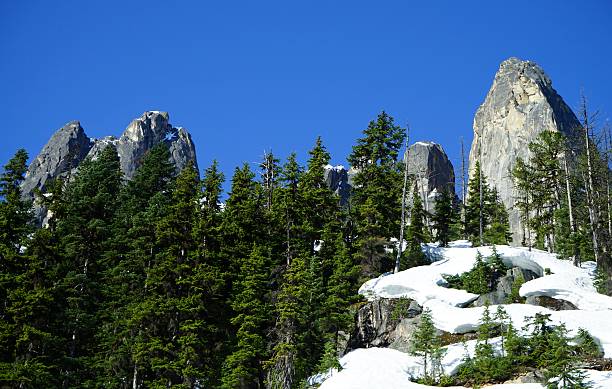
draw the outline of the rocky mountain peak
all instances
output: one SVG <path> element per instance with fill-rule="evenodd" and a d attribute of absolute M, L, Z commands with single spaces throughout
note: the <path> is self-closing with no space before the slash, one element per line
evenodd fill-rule
<path fill-rule="evenodd" d="M 78 164 L 86 157 L 92 146 L 92 142 L 85 133 L 79 121 L 71 121 L 56 131 L 45 145 L 41 151 L 31 162 L 22 185 L 23 194 L 31 198 L 35 187 L 44 191 L 48 181 L 52 179 L 66 175 L 77 168 Z"/>
<path fill-rule="evenodd" d="M 513 57 L 502 62 L 483 103 L 476 112 L 473 125 L 474 137 L 470 152 L 470 173 L 474 169 L 476 161 L 480 158 L 482 169 L 490 185 L 496 187 L 503 202 L 509 211 L 510 226 L 513 233 L 514 244 L 520 244 L 523 237 L 523 229 L 521 225 L 519 212 L 513 206 L 516 195 L 510 173 L 519 157 L 525 160 L 530 157 L 528 146 L 531 141 L 535 140 L 539 133 L 546 130 L 562 132 L 567 135 L 580 125 L 573 112 L 552 86 L 552 82 L 540 66 L 530 61 L 524 61 Z"/>
<path fill-rule="evenodd" d="M 436 195 L 445 189 L 449 190 L 454 194 L 455 179 L 454 168 L 447 155 L 441 145 L 428 141 L 418 141 L 411 145 L 405 152 L 404 159 L 408 158 L 408 173 L 412 176 L 416 178 L 417 188 L 425 207 L 428 211 L 432 211 Z"/>
<path fill-rule="evenodd" d="M 175 128 L 169 122 L 169 116 L 168 112 L 152 111 L 147 111 L 140 117 L 132 121 L 118 139 L 113 136 L 96 139 L 90 139 L 85 133 L 79 121 L 71 121 L 55 132 L 47 143 L 31 163 L 22 186 L 24 196 L 32 198 L 35 189 L 46 190 L 45 185 L 49 180 L 68 176 L 74 172 L 85 158 L 89 157 L 95 159 L 106 146 L 111 144 L 116 147 L 120 160 L 121 169 L 126 179 L 131 179 L 147 151 L 159 143 L 166 143 L 169 147 L 171 162 L 175 165 L 177 172 L 181 170 L 191 161 L 197 166 L 195 146 L 188 131 L 181 127 Z M 37 214 L 42 221 L 45 213 L 43 209 L 36 209 Z"/>

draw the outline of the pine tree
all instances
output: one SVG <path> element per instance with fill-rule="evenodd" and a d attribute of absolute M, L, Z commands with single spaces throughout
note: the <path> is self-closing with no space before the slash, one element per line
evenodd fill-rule
<path fill-rule="evenodd" d="M 62 192 L 61 205 L 62 210 L 56 217 L 59 254 L 63 259 L 58 265 L 58 288 L 65 303 L 59 310 L 58 321 L 59 336 L 65 340 L 65 358 L 62 365 L 64 385 L 71 385 L 95 381 L 100 374 L 95 363 L 98 346 L 97 330 L 102 320 L 100 308 L 103 304 L 103 294 L 101 281 L 105 266 L 104 259 L 106 253 L 111 247 L 114 236 L 113 231 L 119 196 L 122 186 L 122 177 L 117 152 L 114 146 L 107 146 L 95 160 L 87 159 L 80 165 L 77 173 Z"/>
<path fill-rule="evenodd" d="M 484 233 L 484 241 L 488 244 L 507 244 L 511 241 L 512 237 L 509 226 L 508 213 L 504 205 L 499 198 L 497 190 L 494 188 L 489 191 L 487 195 L 486 206 L 487 206 L 486 213 L 490 219 L 490 224 L 486 226 Z"/>
<path fill-rule="evenodd" d="M 304 334 L 307 330 L 307 322 L 308 314 L 304 309 L 308 302 L 309 293 L 307 281 L 308 277 L 305 257 L 297 257 L 292 261 L 284 275 L 284 279 L 277 300 L 275 308 L 276 316 L 276 333 L 277 341 L 272 351 L 273 355 L 268 362 L 267 387 L 274 389 L 290 389 L 306 375 L 308 366 L 304 357 L 305 351 Z"/>
<path fill-rule="evenodd" d="M 591 385 L 587 383 L 585 373 L 577 367 L 579 361 L 577 357 L 573 352 L 572 348 L 569 343 L 569 339 L 565 325 L 556 326 L 550 337 L 549 348 L 543 357 L 546 362 L 547 369 L 545 377 L 547 378 L 547 387 L 551 389 L 562 388 L 589 388 Z"/>
<path fill-rule="evenodd" d="M 307 237 L 311 247 L 314 247 L 315 242 L 321 240 L 323 231 L 326 221 L 334 216 L 338 201 L 335 197 L 336 196 L 328 187 L 325 181 L 325 167 L 329 162 L 330 156 L 319 137 L 316 142 L 314 148 L 309 152 L 310 156 L 308 163 L 307 169 L 301 177 L 300 190 L 301 198 L 303 202 L 302 206 L 308 211 L 304 213 L 304 224 L 302 228 Z"/>
<path fill-rule="evenodd" d="M 434 214 L 432 218 L 434 228 L 436 232 L 436 238 L 442 247 L 447 247 L 449 241 L 457 237 L 453 235 L 452 226 L 458 219 L 458 215 L 454 206 L 454 200 L 449 189 L 444 189 L 436 199 L 434 206 Z"/>
<path fill-rule="evenodd" d="M 432 358 L 441 359 L 441 345 L 436 333 L 436 329 L 433 322 L 430 310 L 425 309 L 421 315 L 419 323 L 411 340 L 410 350 L 410 354 L 422 358 L 423 372 L 423 377 L 426 383 L 429 379 L 436 380 L 438 377 L 431 376 L 432 362 Z"/>
<path fill-rule="evenodd" d="M 302 169 L 297 162 L 295 153 L 291 153 L 282 169 L 281 177 L 282 187 L 280 191 L 279 208 L 280 217 L 284 239 L 283 245 L 285 257 L 285 265 L 289 266 L 293 258 L 310 249 L 301 237 L 302 235 L 303 220 L 305 211 L 301 195 L 300 184 L 303 172 Z"/>
<path fill-rule="evenodd" d="M 551 347 L 552 338 L 554 334 L 554 328 L 551 324 L 550 314 L 543 314 L 537 313 L 529 319 L 526 326 L 526 330 L 530 330 L 530 334 L 528 340 L 528 356 L 533 363 L 539 367 L 547 365 L 545 358 Z"/>
<path fill-rule="evenodd" d="M 222 375 L 222 388 L 238 388 L 263 387 L 264 383 L 263 361 L 266 355 L 266 337 L 265 330 L 269 314 L 269 307 L 265 297 L 268 285 L 268 258 L 263 246 L 254 245 L 251 253 L 242 263 L 240 272 L 241 276 L 236 285 L 236 294 L 232 302 L 232 308 L 236 314 L 231 320 L 233 325 L 237 328 L 236 337 L 236 346 L 226 360 Z"/>
<path fill-rule="evenodd" d="M 152 265 L 159 248 L 156 242 L 156 226 L 162 218 L 166 216 L 171 203 L 170 189 L 175 173 L 166 144 L 158 144 L 146 153 L 132 180 L 123 187 L 120 194 L 120 203 L 113 227 L 113 238 L 104 255 L 104 271 L 102 275 L 102 292 L 104 297 L 100 315 L 104 322 L 99 328 L 98 336 L 101 344 L 98 362 L 105 373 L 99 375 L 99 381 L 107 385 L 119 385 L 123 382 L 132 382 L 132 386 L 142 385 L 142 379 L 151 373 L 135 350 L 143 348 L 140 343 L 145 323 L 134 318 L 134 310 L 148 297 L 147 272 Z"/>
<path fill-rule="evenodd" d="M 489 306 L 487 302 L 485 305 L 478 329 L 478 341 L 475 350 L 474 362 L 475 381 L 482 384 L 483 383 L 488 382 L 493 378 L 494 374 L 495 355 L 493 347 L 489 341 L 493 334 L 495 326 L 493 319 L 490 314 Z"/>
<path fill-rule="evenodd" d="M 0 378 L 0 385 L 25 388 L 44 387 L 57 387 L 61 384 L 58 379 L 59 373 L 55 366 L 59 357 L 58 340 L 54 337 L 49 318 L 56 301 L 52 291 L 54 277 L 53 272 L 56 257 L 53 248 L 54 246 L 49 229 L 39 229 L 30 237 L 33 230 L 33 220 L 30 210 L 31 202 L 22 199 L 20 186 L 26 171 L 27 152 L 20 149 L 4 168 L 4 172 L 0 176 L 0 295 L 2 303 L 0 310 Z"/>
<path fill-rule="evenodd" d="M 486 225 L 490 222 L 485 210 L 481 206 L 481 196 L 485 199 L 489 189 L 485 176 L 481 177 L 482 172 L 481 171 L 480 162 L 476 161 L 474 172 L 468 183 L 468 196 L 467 203 L 464 210 L 465 216 L 464 234 L 476 245 L 480 243 L 480 228 L 481 216 L 483 225 Z M 483 193 L 481 194 L 481 187 Z"/>
<path fill-rule="evenodd" d="M 404 261 L 403 259 L 402 269 L 406 269 L 411 267 L 423 265 L 427 264 L 426 258 L 421 246 L 424 242 L 425 244 L 428 239 L 425 223 L 425 211 L 423 208 L 421 199 L 415 184 L 413 195 L 413 201 L 410 218 L 410 223 L 407 229 L 407 247 L 403 254 Z"/>
<path fill-rule="evenodd" d="M 352 199 L 352 218 L 356 225 L 356 251 L 357 261 L 362 264 L 363 271 L 365 276 L 378 275 L 379 272 L 392 269 L 394 261 L 385 251 L 390 238 L 397 235 L 399 228 L 398 219 L 401 209 L 401 195 L 402 173 L 397 160 L 405 135 L 405 129 L 394 124 L 393 118 L 383 111 L 375 121 L 371 121 L 368 126 L 363 132 L 364 136 L 357 141 L 348 160 L 357 171 L 354 180 Z"/>
<path fill-rule="evenodd" d="M 12 358 L 9 351 L 13 349 L 16 340 L 11 317 L 7 315 L 5 311 L 10 292 L 16 287 L 15 276 L 21 273 L 21 263 L 23 259 L 20 251 L 22 246 L 26 244 L 27 236 L 31 229 L 31 215 L 29 211 L 31 204 L 22 200 L 20 185 L 23 180 L 26 171 L 27 153 L 21 148 L 4 167 L 4 171 L 0 177 L 0 301 L 4 302 L 5 308 L 0 311 L 0 349 L 5 350 L 0 361 L 9 362 Z"/>
<path fill-rule="evenodd" d="M 261 227 L 265 225 L 263 198 L 260 187 L 254 180 L 254 174 L 246 163 L 240 168 L 236 168 L 232 180 L 232 185 L 223 215 L 221 230 L 223 234 L 223 247 L 222 254 L 228 266 L 227 271 L 230 276 L 230 286 L 240 274 L 241 263 L 244 258 L 248 257 L 254 243 L 261 243 L 266 231 Z"/>

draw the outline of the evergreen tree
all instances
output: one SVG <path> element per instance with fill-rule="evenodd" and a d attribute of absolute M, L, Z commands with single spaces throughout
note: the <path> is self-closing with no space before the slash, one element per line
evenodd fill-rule
<path fill-rule="evenodd" d="M 171 203 L 170 188 L 175 173 L 166 144 L 158 144 L 146 153 L 132 180 L 123 187 L 120 194 L 120 203 L 113 226 L 113 238 L 106 249 L 103 257 L 105 269 L 102 274 L 102 283 L 103 305 L 99 308 L 103 324 L 99 327 L 98 336 L 101 348 L 98 361 L 105 374 L 99 374 L 99 381 L 106 385 L 117 385 L 131 381 L 133 386 L 141 385 L 143 377 L 147 377 L 152 372 L 143 363 L 142 358 L 136 355 L 136 350 L 142 348 L 141 341 L 145 323 L 133 317 L 141 313 L 134 312 L 147 297 L 147 272 L 155 261 L 155 257 L 159 250 L 156 240 L 156 226 L 162 218 L 166 216 Z"/>
<path fill-rule="evenodd" d="M 325 167 L 329 162 L 330 157 L 319 136 L 313 149 L 309 152 L 310 156 L 308 163 L 307 169 L 301 177 L 300 190 L 301 198 L 303 202 L 302 206 L 308 211 L 304 213 L 304 224 L 302 228 L 304 233 L 311 244 L 310 247 L 314 248 L 314 243 L 322 239 L 323 231 L 326 221 L 337 215 L 335 213 L 338 202 L 334 193 L 330 190 L 325 181 Z"/>
<path fill-rule="evenodd" d="M 402 269 L 406 269 L 411 267 L 423 265 L 427 264 L 426 258 L 423 252 L 421 245 L 426 242 L 428 238 L 425 223 L 425 211 L 417 188 L 415 184 L 413 195 L 413 203 L 410 218 L 410 223 L 407 229 L 407 247 L 403 254 L 403 260 Z"/>
<path fill-rule="evenodd" d="M 481 216 L 483 226 L 486 226 L 489 222 L 489 218 L 486 212 L 481 205 L 481 196 L 486 200 L 486 194 L 490 191 L 484 175 L 481 180 L 481 171 L 480 162 L 476 161 L 474 172 L 468 183 L 468 196 L 466 205 L 464 211 L 465 217 L 464 233 L 475 245 L 480 244 L 480 230 Z M 481 195 L 481 186 L 483 192 Z"/>
<path fill-rule="evenodd" d="M 458 215 L 454 206 L 454 199 L 449 189 L 444 189 L 438 197 L 436 197 L 434 208 L 434 214 L 432 218 L 434 228 L 436 232 L 436 238 L 442 247 L 447 247 L 449 241 L 458 237 L 453 234 L 452 226 L 458 219 Z"/>
<path fill-rule="evenodd" d="M 364 137 L 357 140 L 357 144 L 353 148 L 348 160 L 357 171 L 354 180 L 352 199 L 352 218 L 356 225 L 356 249 L 357 262 L 361 263 L 363 271 L 365 276 L 374 276 L 393 267 L 394 260 L 384 251 L 390 238 L 397 235 L 399 229 L 398 218 L 401 208 L 401 196 L 402 174 L 397 160 L 405 135 L 405 129 L 394 124 L 393 118 L 383 111 L 375 121 L 371 121 L 368 126 L 363 132 Z"/>
<path fill-rule="evenodd" d="M 269 315 L 269 306 L 265 299 L 268 283 L 268 258 L 262 246 L 254 245 L 251 254 L 242 262 L 240 273 L 243 277 L 237 281 L 236 294 L 232 302 L 232 308 L 236 314 L 232 319 L 232 324 L 237 328 L 236 337 L 236 346 L 226 360 L 222 377 L 222 388 L 238 388 L 263 387 L 264 381 L 263 361 L 266 355 L 266 337 L 265 330 Z"/>
<path fill-rule="evenodd" d="M 586 382 L 586 374 L 577 367 L 579 361 L 577 356 L 573 351 L 570 345 L 566 329 L 564 325 L 556 326 L 550 337 L 550 347 L 543 356 L 546 363 L 547 368 L 545 377 L 547 378 L 547 387 L 551 389 L 562 388 L 588 388 L 592 386 Z"/>
<path fill-rule="evenodd" d="M 56 257 L 54 254 L 52 238 L 49 229 L 39 229 L 29 238 L 34 226 L 30 210 L 31 202 L 22 199 L 20 185 L 24 178 L 26 170 L 27 153 L 20 149 L 4 168 L 4 172 L 0 176 L 0 295 L 2 303 L 0 310 L 0 367 L 0 386 L 4 385 L 23 388 L 48 387 L 57 387 L 61 384 L 58 379 L 59 373 L 55 365 L 60 355 L 58 341 L 54 335 L 49 318 L 55 305 L 55 300 L 52 289 L 54 277 L 53 272 Z"/>
<path fill-rule="evenodd" d="M 484 234 L 484 241 L 488 244 L 499 245 L 507 244 L 511 241 L 512 237 L 509 226 L 508 213 L 504 205 L 499 198 L 497 190 L 494 188 L 489 191 L 486 204 L 487 208 L 486 213 L 490 218 L 490 224 L 485 227 Z"/>
<path fill-rule="evenodd" d="M 423 372 L 423 377 L 426 383 L 431 379 L 435 381 L 438 377 L 434 377 L 431 373 L 432 367 L 432 358 L 441 359 L 441 345 L 436 333 L 436 329 L 433 323 L 430 310 L 426 309 L 421 315 L 419 323 L 411 340 L 410 350 L 410 354 L 422 358 Z"/>
<path fill-rule="evenodd" d="M 59 335 L 65 342 L 64 358 L 62 362 L 63 384 L 69 386 L 95 381 L 100 374 L 94 361 L 99 347 L 96 333 L 103 319 L 100 314 L 104 296 L 101 281 L 105 264 L 103 259 L 114 238 L 113 229 L 122 183 L 122 177 L 117 152 L 114 146 L 107 146 L 95 160 L 87 159 L 80 165 L 77 173 L 62 192 L 61 205 L 61 212 L 57 214 L 58 255 L 63 259 L 58 265 L 58 286 L 64 305 L 58 309 L 57 324 Z"/>
<path fill-rule="evenodd" d="M 275 389 L 290 389 L 298 382 L 306 376 L 308 366 L 304 356 L 306 349 L 303 339 L 308 327 L 307 323 L 308 313 L 304 309 L 308 302 L 309 293 L 307 284 L 308 276 L 305 257 L 297 257 L 292 261 L 284 275 L 284 279 L 277 300 L 275 308 L 276 316 L 276 331 L 277 341 L 273 349 L 273 356 L 268 362 L 267 387 Z"/>

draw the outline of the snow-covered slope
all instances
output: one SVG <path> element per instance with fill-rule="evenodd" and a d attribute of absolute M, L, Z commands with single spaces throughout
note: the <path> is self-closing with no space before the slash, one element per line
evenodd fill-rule
<path fill-rule="evenodd" d="M 571 302 L 579 310 L 553 311 L 543 307 L 524 304 L 503 305 L 517 329 L 525 324 L 526 317 L 533 316 L 537 313 L 549 313 L 554 323 L 564 323 L 571 332 L 583 327 L 600 343 L 606 357 L 612 357 L 612 298 L 597 293 L 592 283 L 593 263 L 585 263 L 580 269 L 548 252 L 498 245 L 497 250 L 507 265 L 520 267 L 531 270 L 542 277 L 524 283 L 520 290 L 521 296 L 546 296 Z M 395 274 L 387 274 L 368 281 L 358 291 L 371 300 L 379 297 L 390 298 L 408 297 L 416 301 L 425 308 L 430 308 L 436 328 L 451 333 L 463 333 L 476 330 L 484 308 L 462 308 L 479 297 L 466 291 L 446 288 L 443 274 L 461 274 L 472 269 L 478 250 L 485 257 L 492 253 L 492 247 L 471 248 L 468 242 L 455 242 L 448 248 L 441 248 L 431 245 L 424 247 L 435 260 L 431 265 L 417 267 Z M 321 389 L 396 388 L 428 388 L 410 381 L 410 377 L 419 376 L 422 371 L 419 359 L 392 349 L 369 348 L 356 350 L 344 356 L 341 360 L 343 370 L 334 373 L 322 383 Z M 449 344 L 442 364 L 446 374 L 454 374 L 466 353 L 473 354 L 475 341 L 470 341 L 465 344 Z M 612 388 L 612 372 L 587 371 L 594 388 Z M 489 386 L 493 388 L 541 388 L 540 384 L 505 384 Z M 495 312 L 496 306 L 490 306 L 491 312 Z"/>

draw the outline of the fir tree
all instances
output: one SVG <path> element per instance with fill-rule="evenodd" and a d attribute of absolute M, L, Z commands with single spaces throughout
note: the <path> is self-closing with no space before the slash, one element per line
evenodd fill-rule
<path fill-rule="evenodd" d="M 114 146 L 107 146 L 95 160 L 88 159 L 81 164 L 77 173 L 62 192 L 62 212 L 58 214 L 56 232 L 58 236 L 59 254 L 63 259 L 58 265 L 58 286 L 66 304 L 59 310 L 58 324 L 63 322 L 59 335 L 65 339 L 65 360 L 63 361 L 64 385 L 95 381 L 100 374 L 93 368 L 98 346 L 96 333 L 102 319 L 100 315 L 103 298 L 101 280 L 105 264 L 103 258 L 112 245 L 114 224 L 122 182 L 122 177 L 117 152 Z"/>
<path fill-rule="evenodd" d="M 4 172 L 0 176 L 0 295 L 2 303 L 0 312 L 0 383 L 13 387 L 29 388 L 40 387 L 57 387 L 61 384 L 58 378 L 60 374 L 55 365 L 61 356 L 58 341 L 53 332 L 50 319 L 55 303 L 55 297 L 52 290 L 54 277 L 53 272 L 56 257 L 53 248 L 54 244 L 49 229 L 38 229 L 30 239 L 29 235 L 33 230 L 33 222 L 30 210 L 31 202 L 22 199 L 20 186 L 26 171 L 27 152 L 20 149 L 4 168 Z"/>
<path fill-rule="evenodd" d="M 132 381 L 132 385 L 142 385 L 142 378 L 150 374 L 140 357 L 136 355 L 136 350 L 143 347 L 140 343 L 145 323 L 134 319 L 134 311 L 147 296 L 147 271 L 152 265 L 159 248 L 156 242 L 156 225 L 167 213 L 171 203 L 170 190 L 175 172 L 174 167 L 169 160 L 170 154 L 166 144 L 158 144 L 146 153 L 132 180 L 123 187 L 120 194 L 120 203 L 113 226 L 113 238 L 104 254 L 104 270 L 102 276 L 104 302 L 100 309 L 104 323 L 99 327 L 98 336 L 101 348 L 99 362 L 104 373 L 99 380 L 106 385 L 118 385 L 122 382 Z"/>
<path fill-rule="evenodd" d="M 390 238 L 396 235 L 399 230 L 398 218 L 401 208 L 401 192 L 402 176 L 400 167 L 397 160 L 405 135 L 405 129 L 394 124 L 393 118 L 383 111 L 375 121 L 371 121 L 368 126 L 363 132 L 363 138 L 358 139 L 348 159 L 351 164 L 358 171 L 354 178 L 353 194 L 351 199 L 352 205 L 352 218 L 356 225 L 357 247 L 356 253 L 357 261 L 362 264 L 363 271 L 366 276 L 377 275 L 381 271 L 385 271 L 392 268 L 394 261 L 385 251 Z"/>
<path fill-rule="evenodd" d="M 267 387 L 275 389 L 291 389 L 295 384 L 305 377 L 307 366 L 304 356 L 305 352 L 304 335 L 307 330 L 307 323 L 308 313 L 303 309 L 307 305 L 309 296 L 307 280 L 308 276 L 305 258 L 297 257 L 292 261 L 284 275 L 284 279 L 277 300 L 275 308 L 276 316 L 276 334 L 277 340 L 272 352 L 272 358 L 268 362 Z"/>
<path fill-rule="evenodd" d="M 236 284 L 236 294 L 232 302 L 232 308 L 236 314 L 231 320 L 233 325 L 237 328 L 236 337 L 236 344 L 231 354 L 226 360 L 222 376 L 222 388 L 233 388 L 264 387 L 264 372 L 262 363 L 266 355 L 266 337 L 265 330 L 269 317 L 269 307 L 265 297 L 268 283 L 268 257 L 262 246 L 254 245 L 251 254 L 242 262 L 240 271 L 241 277 Z"/>
<path fill-rule="evenodd" d="M 442 247 L 447 247 L 449 241 L 457 237 L 453 235 L 452 226 L 458 219 L 458 215 L 456 212 L 454 205 L 454 200 L 449 189 L 444 189 L 438 197 L 436 197 L 434 208 L 434 214 L 432 218 L 434 228 L 436 232 L 436 238 Z"/>
<path fill-rule="evenodd" d="M 578 359 L 569 343 L 567 331 L 564 325 L 556 326 L 550 337 L 549 348 L 543 356 L 547 368 L 545 377 L 547 378 L 547 387 L 551 389 L 562 388 L 588 388 L 592 386 L 587 382 L 585 373 L 577 367 Z"/>
<path fill-rule="evenodd" d="M 432 363 L 432 358 L 441 359 L 441 348 L 440 341 L 436 333 L 436 329 L 434 326 L 430 311 L 426 308 L 421 315 L 419 323 L 411 340 L 410 350 L 410 354 L 420 357 L 422 359 L 423 371 L 423 377 L 426 382 L 429 379 L 436 379 L 438 378 L 431 375 Z"/>
<path fill-rule="evenodd" d="M 489 222 L 488 215 L 481 205 L 481 195 L 484 199 L 489 190 L 489 188 L 484 175 L 481 179 L 481 169 L 480 162 L 476 161 L 474 172 L 468 183 L 468 194 L 467 203 L 464 210 L 465 218 L 464 233 L 473 244 L 480 244 L 480 230 L 481 216 L 483 226 L 486 226 Z"/>
<path fill-rule="evenodd" d="M 413 195 L 413 203 L 410 218 L 410 223 L 407 229 L 407 247 L 403 254 L 404 261 L 402 269 L 406 269 L 411 267 L 423 265 L 427 263 L 421 245 L 427 241 L 427 235 L 425 223 L 425 211 L 423 208 L 421 199 L 415 184 Z"/>

